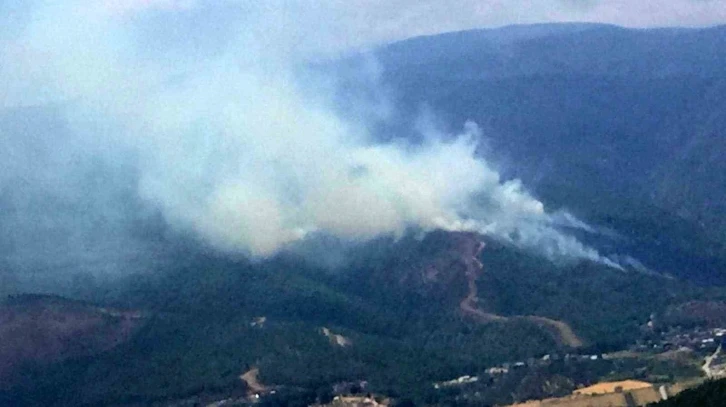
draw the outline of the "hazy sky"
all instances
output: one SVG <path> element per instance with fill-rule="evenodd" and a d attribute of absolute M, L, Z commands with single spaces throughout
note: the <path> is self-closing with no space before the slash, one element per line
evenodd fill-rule
<path fill-rule="evenodd" d="M 726 1 L 720 0 L 532 0 L 525 1 L 499 0 L 456 0 L 452 1 L 434 0 L 334 0 L 324 2 L 340 20 L 330 25 L 334 26 L 336 42 L 343 47 L 365 43 L 378 43 L 420 35 L 475 28 L 494 27 L 512 24 L 546 22 L 580 21 L 609 23 L 631 27 L 680 26 L 706 26 L 726 23 Z M 321 21 L 321 26 L 329 23 Z"/>
<path fill-rule="evenodd" d="M 281 22 L 290 25 L 305 21 L 302 35 L 317 38 L 320 46 L 325 50 L 342 49 L 398 40 L 414 36 L 467 29 L 529 23 L 575 21 L 600 22 L 632 27 L 677 26 L 706 26 L 726 23 L 726 0 L 530 0 L 526 1 L 498 0 L 273 0 L 262 2 L 243 0 L 221 0 L 212 2 L 204 0 L 104 0 L 108 7 L 119 12 L 137 11 L 150 7 L 165 9 L 191 10 L 203 4 L 232 4 L 258 12 L 262 11 L 264 18 L 269 18 L 269 12 L 275 13 Z"/>
<path fill-rule="evenodd" d="M 83 6 L 93 10 L 104 9 L 107 13 L 135 18 L 139 15 L 164 14 L 165 25 L 174 15 L 187 22 L 194 20 L 196 33 L 178 33 L 182 36 L 202 34 L 207 30 L 241 29 L 240 22 L 266 20 L 265 27 L 278 26 L 292 46 L 302 46 L 301 52 L 325 53 L 389 42 L 416 36 L 468 29 L 494 27 L 513 24 L 578 21 L 583 22 L 600 22 L 632 27 L 684 26 L 692 27 L 726 24 L 726 0 L 530 0 L 526 1 L 496 0 L 270 0 L 263 1 L 240 0 L 95 0 Z M 6 30 L 16 25 L 22 25 L 31 4 L 54 4 L 45 0 L 0 0 L 0 19 Z M 279 42 L 274 32 L 257 33 L 257 36 L 267 35 Z M 296 35 L 290 36 L 291 26 Z"/>

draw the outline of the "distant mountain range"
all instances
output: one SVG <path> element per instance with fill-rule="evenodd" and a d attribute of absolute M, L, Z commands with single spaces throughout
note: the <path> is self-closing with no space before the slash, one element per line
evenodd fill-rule
<path fill-rule="evenodd" d="M 627 236 L 628 243 L 620 242 L 619 249 L 630 252 L 654 269 L 709 282 L 724 282 L 726 263 L 726 133 L 726 34 L 726 26 L 701 29 L 661 29 L 639 30 L 596 24 L 547 24 L 460 32 L 407 40 L 378 49 L 374 54 L 381 66 L 381 82 L 403 113 L 381 121 L 381 137 L 404 133 L 423 109 L 434 112 L 451 132 L 456 132 L 465 121 L 474 120 L 483 130 L 487 158 L 495 163 L 506 176 L 520 178 L 551 208 L 566 208 L 596 224 L 617 230 Z"/>

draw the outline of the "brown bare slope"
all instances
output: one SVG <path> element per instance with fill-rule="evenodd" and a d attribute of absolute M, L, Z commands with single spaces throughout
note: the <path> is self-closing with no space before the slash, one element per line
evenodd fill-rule
<path fill-rule="evenodd" d="M 15 371 L 24 365 L 30 363 L 47 364 L 73 357 L 91 355 L 108 350 L 128 340 L 143 320 L 140 313 L 103 308 L 54 296 L 36 295 L 22 295 L 9 298 L 0 308 L 0 376 L 0 388 L 8 386 Z"/>
<path fill-rule="evenodd" d="M 260 383 L 258 378 L 259 372 L 259 368 L 253 368 L 240 376 L 240 379 L 246 383 L 248 387 L 250 394 L 263 393 L 267 391 L 267 388 L 261 383 Z"/>

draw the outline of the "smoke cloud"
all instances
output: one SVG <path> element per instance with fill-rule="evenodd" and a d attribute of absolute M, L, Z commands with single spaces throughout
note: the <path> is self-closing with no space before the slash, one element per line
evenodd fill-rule
<path fill-rule="evenodd" d="M 390 137 L 393 142 L 378 143 L 358 115 L 340 114 L 334 105 L 335 79 L 306 70 L 306 63 L 327 49 L 310 32 L 308 21 L 297 21 L 295 13 L 273 2 L 253 6 L 246 2 L 221 2 L 214 6 L 191 1 L 151 0 L 86 2 L 78 0 L 36 1 L 1 4 L 2 15 L 13 15 L 15 22 L 0 30 L 0 126 L 3 148 L 0 154 L 0 204 L 17 210 L 4 216 L 4 255 L 13 265 L 38 255 L 32 252 L 39 234 L 48 239 L 45 249 L 66 238 L 48 232 L 70 236 L 53 256 L 64 257 L 76 248 L 78 262 L 90 253 L 126 259 L 120 254 L 147 250 L 123 240 L 156 210 L 176 230 L 191 232 L 212 246 L 226 252 L 265 257 L 318 233 L 357 243 L 383 235 L 401 236 L 411 230 L 424 231 L 436 229 L 476 231 L 530 248 L 551 257 L 581 258 L 616 265 L 562 231 L 562 227 L 587 229 L 587 225 L 562 212 L 550 213 L 516 180 L 504 180 L 476 151 L 482 136 L 475 123 L 462 124 L 460 135 L 441 134 L 430 126 Z M 415 131 L 418 142 L 406 142 Z"/>

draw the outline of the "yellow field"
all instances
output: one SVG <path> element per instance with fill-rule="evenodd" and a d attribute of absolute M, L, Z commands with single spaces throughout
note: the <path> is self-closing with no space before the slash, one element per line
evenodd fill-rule
<path fill-rule="evenodd" d="M 648 383 L 631 380 L 620 382 L 600 383 L 577 391 L 568 397 L 539 400 L 534 400 L 509 406 L 510 407 L 626 407 L 630 405 L 628 400 L 638 406 L 642 406 L 662 400 L 662 396 L 659 389 Z M 667 396 L 672 396 L 698 383 L 693 383 L 679 383 L 666 386 Z M 613 392 L 603 393 L 596 393 L 611 390 Z M 580 393 L 584 390 L 590 393 Z"/>
<path fill-rule="evenodd" d="M 623 392 L 652 387 L 652 384 L 645 382 L 633 380 L 624 380 L 626 381 L 612 382 L 604 382 L 573 391 L 575 395 L 592 395 L 613 393 L 618 392 L 618 389 Z"/>

